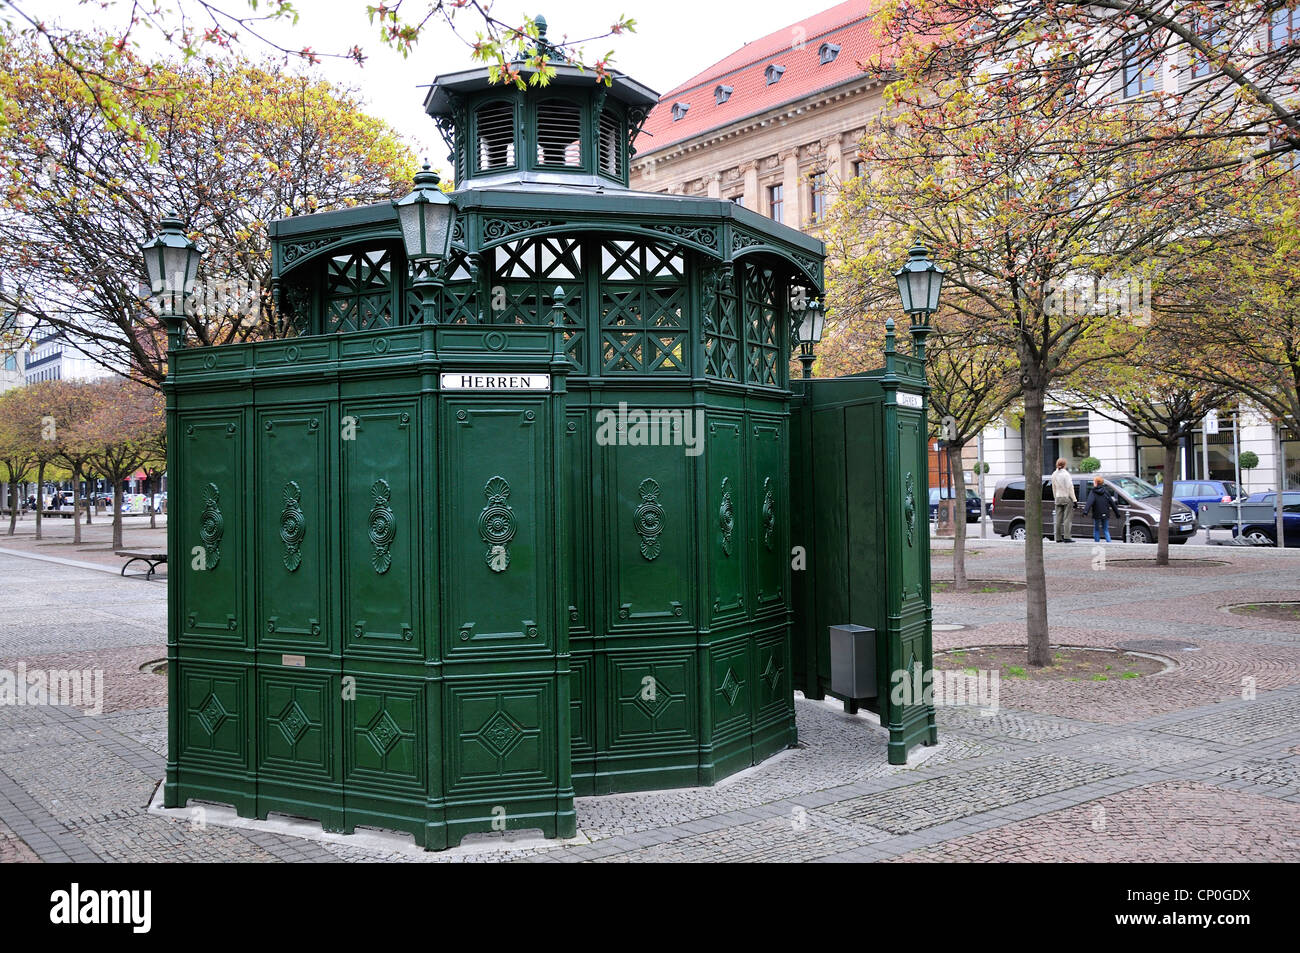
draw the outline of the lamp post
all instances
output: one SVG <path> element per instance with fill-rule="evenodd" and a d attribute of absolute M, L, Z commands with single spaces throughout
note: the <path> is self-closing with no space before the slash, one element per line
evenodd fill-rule
<path fill-rule="evenodd" d="M 938 308 L 945 273 L 930 257 L 929 249 L 919 243 L 910 248 L 908 261 L 895 274 L 904 312 L 909 315 L 914 346 L 914 357 L 924 362 L 925 352 L 925 339 L 931 331 L 930 317 Z"/>
<path fill-rule="evenodd" d="M 202 250 L 185 234 L 183 222 L 175 212 L 162 219 L 160 233 L 141 245 L 151 292 L 160 297 L 159 312 L 167 327 L 169 351 L 182 349 L 184 341 L 184 299 L 195 276 L 202 256 Z"/>
<path fill-rule="evenodd" d="M 414 188 L 406 197 L 392 201 L 398 216 L 407 255 L 411 265 L 412 285 L 421 298 L 422 323 L 433 324 L 439 321 L 440 291 L 443 283 L 442 268 L 449 255 L 457 208 L 450 197 L 439 188 L 439 177 L 426 162 L 414 178 Z"/>
<path fill-rule="evenodd" d="M 797 337 L 800 350 L 799 359 L 802 365 L 804 379 L 810 379 L 815 358 L 814 349 L 821 339 L 824 331 L 825 314 L 823 304 L 814 297 L 807 305 L 797 329 Z"/>

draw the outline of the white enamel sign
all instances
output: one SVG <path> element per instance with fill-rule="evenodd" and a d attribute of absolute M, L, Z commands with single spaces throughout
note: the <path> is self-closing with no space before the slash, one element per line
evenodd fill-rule
<path fill-rule="evenodd" d="M 464 372 L 445 373 L 441 375 L 441 389 L 445 391 L 504 392 L 549 392 L 551 388 L 551 376 L 547 374 Z"/>

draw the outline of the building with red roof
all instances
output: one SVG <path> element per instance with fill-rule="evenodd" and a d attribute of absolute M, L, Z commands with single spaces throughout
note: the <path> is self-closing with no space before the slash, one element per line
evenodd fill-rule
<path fill-rule="evenodd" d="M 876 0 L 848 0 L 747 44 L 668 92 L 650 113 L 636 142 L 638 154 L 630 169 L 633 189 L 728 198 L 796 228 L 815 233 L 839 183 L 861 171 L 856 148 L 869 118 L 879 112 L 884 79 L 875 68 L 881 61 L 881 41 L 872 26 Z"/>

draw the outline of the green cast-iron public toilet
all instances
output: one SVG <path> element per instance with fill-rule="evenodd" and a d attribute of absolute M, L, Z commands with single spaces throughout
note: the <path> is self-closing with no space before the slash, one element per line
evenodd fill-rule
<path fill-rule="evenodd" d="M 184 349 L 181 323 L 173 317 L 168 391 L 173 507 L 169 525 L 169 743 L 165 803 L 173 808 L 194 799 L 233 803 L 241 815 L 298 814 L 345 832 L 362 825 L 409 831 L 428 849 L 456 845 L 467 832 L 539 828 L 549 837 L 575 834 L 574 795 L 711 784 L 795 742 L 794 693 L 833 694 L 825 629 L 849 621 L 876 629 L 880 687 L 868 705 L 890 731 L 890 760 L 904 760 L 910 744 L 935 741 L 932 707 L 889 702 L 888 672 L 930 665 L 929 568 L 925 519 L 925 388 L 921 361 L 889 351 L 884 370 L 836 381 L 790 381 L 791 339 L 800 303 L 821 296 L 823 244 L 725 200 L 630 192 L 627 159 L 655 94 L 618 73 L 608 85 L 561 63 L 547 87 L 493 85 L 482 68 L 437 78 L 425 106 L 451 144 L 455 178 L 448 244 L 418 253 L 391 202 L 272 223 L 274 295 L 291 336 L 250 344 Z M 413 194 L 431 195 L 427 172 Z"/>

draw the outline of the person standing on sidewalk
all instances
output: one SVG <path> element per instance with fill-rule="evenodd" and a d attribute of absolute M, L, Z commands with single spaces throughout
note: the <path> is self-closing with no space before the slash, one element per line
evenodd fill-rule
<path fill-rule="evenodd" d="M 1057 459 L 1056 469 L 1051 478 L 1051 483 L 1054 501 L 1054 540 L 1059 543 L 1072 543 L 1072 519 L 1073 509 L 1077 502 L 1072 479 L 1064 459 Z"/>
<path fill-rule="evenodd" d="M 1084 505 L 1084 511 L 1093 518 L 1094 542 L 1099 542 L 1104 533 L 1106 543 L 1112 542 L 1109 530 L 1109 519 L 1112 511 L 1118 520 L 1123 518 L 1114 499 L 1101 476 L 1097 475 L 1093 479 L 1093 485 L 1089 490 Z"/>

